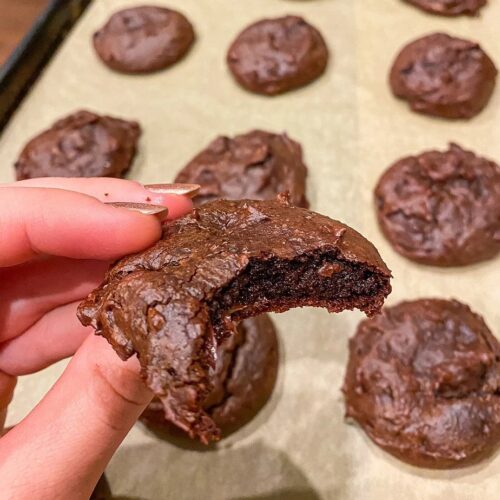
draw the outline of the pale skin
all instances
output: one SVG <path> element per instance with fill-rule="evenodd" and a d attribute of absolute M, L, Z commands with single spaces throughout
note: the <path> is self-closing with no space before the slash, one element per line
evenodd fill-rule
<path fill-rule="evenodd" d="M 0 436 L 4 426 L 8 406 L 14 396 L 16 377 L 34 373 L 66 357 L 73 356 L 62 376 L 31 413 L 0 439 L 0 479 L 2 499 L 88 499 L 111 457 L 153 396 L 139 377 L 139 364 L 135 357 L 124 363 L 103 338 L 92 335 L 93 331 L 80 325 L 76 317 L 77 304 L 101 282 L 109 263 L 122 256 L 139 251 L 153 244 L 161 235 L 159 217 L 108 206 L 101 202 L 137 202 L 168 206 L 168 219 L 178 217 L 192 209 L 191 201 L 185 196 L 152 193 L 138 183 L 116 179 L 38 179 L 0 186 Z"/>

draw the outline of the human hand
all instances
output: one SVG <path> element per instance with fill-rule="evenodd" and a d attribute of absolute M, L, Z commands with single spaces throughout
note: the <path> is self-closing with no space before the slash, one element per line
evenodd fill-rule
<path fill-rule="evenodd" d="M 101 282 L 110 262 L 124 255 L 139 251 L 153 244 L 161 235 L 161 218 L 107 205 L 101 202 L 130 202 L 154 204 L 153 212 L 162 212 L 161 206 L 168 206 L 168 218 L 175 218 L 189 211 L 193 205 L 187 197 L 169 193 L 190 192 L 196 187 L 153 188 L 154 192 L 135 182 L 116 179 L 67 179 L 43 178 L 0 186 L 0 436 L 17 376 L 33 373 L 61 359 L 75 354 L 60 379 L 30 414 L 0 439 L 0 476 L 2 499 L 87 499 L 110 458 L 152 397 L 140 378 L 138 360 L 121 361 L 104 339 L 91 335 L 91 330 L 80 325 L 76 317 L 77 304 Z"/>

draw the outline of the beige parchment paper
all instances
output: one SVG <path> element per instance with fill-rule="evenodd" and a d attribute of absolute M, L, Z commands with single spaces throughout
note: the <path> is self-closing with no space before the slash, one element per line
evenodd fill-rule
<path fill-rule="evenodd" d="M 386 82 L 388 70 L 397 51 L 409 40 L 437 30 L 478 40 L 500 66 L 500 2 L 492 0 L 479 19 L 448 19 L 427 15 L 399 0 L 179 0 L 151 1 L 182 10 L 193 22 L 199 39 L 187 58 L 170 70 L 147 76 L 125 76 L 111 72 L 97 60 L 90 45 L 91 34 L 118 8 L 138 3 L 133 0 L 94 0 L 0 138 L 0 182 L 13 181 L 12 165 L 25 141 L 63 115 L 82 107 L 139 120 L 144 128 L 139 157 L 129 177 L 145 182 L 167 181 L 218 133 L 232 134 L 256 128 L 287 132 L 302 143 L 310 170 L 308 193 L 314 209 L 352 225 L 375 243 L 394 274 L 394 291 L 388 303 L 425 296 L 455 297 L 468 303 L 483 315 L 494 332 L 500 336 L 500 259 L 462 269 L 443 270 L 415 265 L 394 253 L 376 226 L 372 203 L 372 189 L 382 171 L 398 157 L 430 148 L 445 148 L 449 139 L 500 161 L 500 88 L 484 112 L 469 122 L 451 122 L 415 115 L 391 96 Z M 159 441 L 137 424 L 111 461 L 107 472 L 114 494 L 136 499 L 212 499 L 469 500 L 497 499 L 500 494 L 500 455 L 477 466 L 456 471 L 424 471 L 400 463 L 372 445 L 359 429 L 345 424 L 340 390 L 347 356 L 347 341 L 362 316 L 354 311 L 332 316 L 321 310 L 305 309 L 274 316 L 281 338 L 281 366 L 278 386 L 271 401 L 253 422 L 211 452 L 187 451 Z M 233 82 L 224 63 L 227 46 L 242 28 L 261 17 L 299 13 L 322 30 L 333 55 L 326 75 L 309 87 L 273 99 L 247 94 Z M 48 389 L 64 368 L 62 363 L 39 374 L 21 379 L 9 418 L 11 425 L 24 416 Z"/>

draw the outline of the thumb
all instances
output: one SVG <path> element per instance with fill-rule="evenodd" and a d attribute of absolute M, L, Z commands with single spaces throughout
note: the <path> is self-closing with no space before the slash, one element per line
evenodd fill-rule
<path fill-rule="evenodd" d="M 25 419 L 0 440 L 0 476 L 2 480 L 2 490 L 8 498 L 64 499 L 69 498 L 88 499 L 95 485 L 115 451 L 152 398 L 152 393 L 146 388 L 139 375 L 139 363 L 135 357 L 124 363 L 103 339 L 92 335 L 85 342 L 73 358 L 61 377 L 45 397 Z"/>

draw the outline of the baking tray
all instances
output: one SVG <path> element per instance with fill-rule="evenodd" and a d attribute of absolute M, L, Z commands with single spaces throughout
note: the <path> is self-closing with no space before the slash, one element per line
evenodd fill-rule
<path fill-rule="evenodd" d="M 147 183 L 173 180 L 175 173 L 217 134 L 233 134 L 258 128 L 287 133 L 302 144 L 309 169 L 308 194 L 313 209 L 343 221 L 360 231 L 374 243 L 394 273 L 394 290 L 387 303 L 427 296 L 459 298 L 483 315 L 497 336 L 500 330 L 500 267 L 498 259 L 461 269 L 437 269 L 413 264 L 395 253 L 379 231 L 372 204 L 373 188 L 382 171 L 399 157 L 432 148 L 445 148 L 450 139 L 483 155 L 500 160 L 500 92 L 498 88 L 485 111 L 469 122 L 452 122 L 412 114 L 404 103 L 393 98 L 387 84 L 387 72 L 396 53 L 407 41 L 436 30 L 478 40 L 500 66 L 500 40 L 498 36 L 499 2 L 491 1 L 479 19 L 449 19 L 426 15 L 399 0 L 155 0 L 151 2 L 183 11 L 194 22 L 198 41 L 185 59 L 169 70 L 144 76 L 115 74 L 102 65 L 91 49 L 91 35 L 117 8 L 137 4 L 137 0 L 93 0 L 8 122 L 0 139 L 0 183 L 15 179 L 12 166 L 25 142 L 57 119 L 81 107 L 103 113 L 139 120 L 143 127 L 138 156 L 128 177 Z M 455 471 L 431 471 L 403 465 L 374 446 L 357 427 L 346 425 L 340 388 L 346 365 L 348 337 L 353 334 L 362 315 L 356 311 L 333 315 L 317 309 L 303 309 L 272 316 L 280 333 L 281 361 L 278 385 L 270 402 L 251 424 L 220 444 L 216 452 L 181 450 L 148 434 L 140 424 L 136 425 L 110 463 L 107 472 L 113 494 L 146 500 L 169 499 L 181 500 L 288 499 L 364 500 L 495 500 L 500 490 L 500 456 L 466 469 Z M 273 17 L 291 13 L 302 15 L 322 31 L 333 55 L 325 75 L 308 87 L 273 99 L 246 93 L 233 82 L 223 58 L 232 38 L 246 25 L 262 17 Z M 8 419 L 9 426 L 22 418 L 56 380 L 66 364 L 61 363 L 36 375 L 21 378 Z"/>
<path fill-rule="evenodd" d="M 49 60 L 54 54 L 60 44 L 92 0 L 53 0 L 36 20 L 31 28 L 0 69 L 0 134 L 15 110 L 36 80 Z"/>

